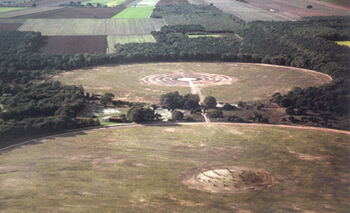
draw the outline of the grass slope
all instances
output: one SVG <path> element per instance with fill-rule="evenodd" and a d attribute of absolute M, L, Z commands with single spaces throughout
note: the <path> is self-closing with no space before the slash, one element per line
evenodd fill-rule
<path fill-rule="evenodd" d="M 67 134 L 59 137 L 42 140 L 37 144 L 28 146 L 0 155 L 0 198 L 2 211 L 7 213 L 22 212 L 72 212 L 76 213 L 105 212 L 267 212 L 348 212 L 350 202 L 348 194 L 349 176 L 348 163 L 350 159 L 349 144 L 350 136 L 319 131 L 272 127 L 213 125 L 198 124 L 190 126 L 147 127 L 108 129 Z M 209 165 L 242 166 L 252 168 L 261 168 L 270 172 L 279 181 L 276 185 L 262 190 L 236 194 L 215 194 L 191 189 L 182 184 L 179 178 L 183 173 L 194 168 L 204 167 Z"/>
<path fill-rule="evenodd" d="M 129 7 L 127 8 L 121 12 L 111 18 L 124 19 L 140 19 L 149 18 L 153 11 L 154 7 Z"/>
<path fill-rule="evenodd" d="M 222 101 L 236 103 L 239 101 L 247 101 L 268 99 L 276 92 L 286 92 L 295 87 L 304 87 L 321 85 L 325 82 L 320 79 L 319 73 L 313 74 L 294 71 L 287 67 L 267 67 L 256 64 L 220 63 L 150 63 L 146 64 L 126 65 L 104 67 L 99 67 L 88 69 L 77 70 L 72 72 L 68 72 L 56 79 L 61 81 L 66 84 L 79 85 L 83 85 L 85 89 L 91 93 L 100 93 L 111 92 L 115 93 L 118 98 L 131 101 L 136 101 L 159 102 L 159 95 L 171 91 L 178 91 L 184 93 L 189 93 L 191 89 L 184 87 L 171 87 L 148 85 L 140 82 L 140 79 L 148 75 L 174 73 L 179 72 L 198 72 L 222 74 L 234 77 L 239 80 L 231 85 L 217 86 L 213 86 L 201 88 L 201 91 L 204 96 L 211 95 L 215 96 L 218 101 Z"/>

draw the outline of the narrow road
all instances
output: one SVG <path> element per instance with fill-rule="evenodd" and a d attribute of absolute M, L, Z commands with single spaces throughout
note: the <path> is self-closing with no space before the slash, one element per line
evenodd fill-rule
<path fill-rule="evenodd" d="M 191 79 L 188 80 L 188 81 L 191 88 L 192 94 L 196 94 L 198 95 L 200 100 L 199 99 L 199 104 L 201 107 L 202 115 L 204 118 L 206 123 L 210 123 L 211 122 L 205 111 L 203 107 L 204 97 L 201 92 L 199 88 L 195 86 Z"/>

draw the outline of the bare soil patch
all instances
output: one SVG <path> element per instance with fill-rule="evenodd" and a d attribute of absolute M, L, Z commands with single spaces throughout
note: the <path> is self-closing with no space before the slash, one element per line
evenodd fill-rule
<path fill-rule="evenodd" d="M 287 149 L 289 153 L 296 155 L 297 157 L 303 160 L 310 161 L 318 160 L 319 161 L 328 161 L 332 158 L 329 156 L 316 156 L 308 154 L 300 153 L 297 152 L 288 147 Z"/>
<path fill-rule="evenodd" d="M 247 192 L 255 190 L 259 190 L 264 188 L 269 187 L 277 183 L 274 177 L 268 172 L 262 169 L 257 169 L 234 166 L 211 166 L 209 167 L 201 168 L 189 171 L 182 175 L 181 178 L 182 183 L 192 188 L 213 193 L 236 193 Z"/>
<path fill-rule="evenodd" d="M 110 18 L 122 11 L 126 7 L 122 6 L 117 6 L 119 7 L 103 8 L 65 8 L 48 11 L 39 12 L 37 13 L 20 16 L 15 17 L 17 18 L 30 19 L 49 19 L 70 18 L 97 18 L 101 19 L 106 18 Z"/>
<path fill-rule="evenodd" d="M 64 54 L 87 53 L 105 53 L 107 48 L 107 40 L 106 36 L 45 36 L 44 39 L 44 45 L 38 50 L 42 53 L 51 53 Z"/>

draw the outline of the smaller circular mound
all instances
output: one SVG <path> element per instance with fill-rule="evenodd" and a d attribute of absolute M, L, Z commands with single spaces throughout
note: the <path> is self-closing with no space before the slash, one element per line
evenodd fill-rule
<path fill-rule="evenodd" d="M 266 171 L 262 169 L 256 169 L 233 166 L 228 167 L 226 166 L 212 166 L 214 167 L 201 168 L 193 170 L 187 172 L 181 177 L 182 183 L 186 185 L 191 188 L 208 192 L 215 193 L 238 193 L 262 189 L 274 185 L 276 181 L 272 175 Z"/>
<path fill-rule="evenodd" d="M 192 84 L 198 86 L 204 86 L 225 85 L 229 85 L 238 80 L 236 78 L 220 74 L 200 73 L 171 73 L 169 74 L 162 74 L 152 75 L 146 76 L 141 79 L 141 81 L 147 84 L 151 84 L 161 86 L 173 86 L 190 87 L 191 85 Z"/>

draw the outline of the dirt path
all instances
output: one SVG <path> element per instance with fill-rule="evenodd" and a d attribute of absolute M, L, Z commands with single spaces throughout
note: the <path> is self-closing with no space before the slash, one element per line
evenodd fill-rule
<path fill-rule="evenodd" d="M 199 105 L 200 105 L 202 109 L 201 111 L 206 123 L 210 123 L 211 122 L 208 116 L 207 115 L 207 114 L 203 108 L 204 97 L 201 92 L 200 89 L 193 84 L 192 80 L 189 80 L 188 82 L 191 88 L 191 90 L 193 94 L 197 94 L 199 96 L 200 102 L 199 100 Z"/>

